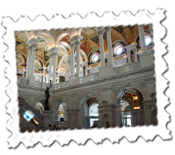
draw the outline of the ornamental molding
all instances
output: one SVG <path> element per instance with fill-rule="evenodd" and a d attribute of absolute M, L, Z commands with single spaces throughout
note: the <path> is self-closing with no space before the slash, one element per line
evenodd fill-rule
<path fill-rule="evenodd" d="M 39 41 L 35 38 L 34 38 L 30 39 L 30 40 L 26 42 L 27 48 L 29 48 L 33 46 L 38 46 L 35 44 Z"/>

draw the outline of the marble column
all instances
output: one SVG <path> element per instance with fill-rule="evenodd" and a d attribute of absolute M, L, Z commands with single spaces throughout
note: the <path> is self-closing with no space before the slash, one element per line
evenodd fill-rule
<path fill-rule="evenodd" d="M 149 24 L 149 28 L 151 39 L 152 37 L 152 24 Z"/>
<path fill-rule="evenodd" d="M 52 76 L 52 55 L 50 55 L 49 58 L 49 80 L 51 80 Z"/>
<path fill-rule="evenodd" d="M 132 126 L 136 126 L 137 122 L 137 117 L 136 119 L 137 115 L 136 117 L 136 112 L 132 112 Z"/>
<path fill-rule="evenodd" d="M 27 67 L 27 77 L 33 77 L 34 71 L 34 67 L 35 57 L 35 53 L 37 45 L 36 43 L 39 41 L 35 38 L 33 38 L 31 39 L 30 40 L 26 42 L 28 51 Z"/>
<path fill-rule="evenodd" d="M 133 62 L 131 60 L 131 52 L 128 48 L 127 50 L 126 54 L 127 52 L 128 63 L 129 63 Z"/>
<path fill-rule="evenodd" d="M 67 60 L 67 76 L 69 79 L 70 73 L 70 60 Z"/>
<path fill-rule="evenodd" d="M 77 76 L 80 77 L 80 46 L 81 42 L 77 42 L 76 45 L 76 51 L 77 65 L 76 63 Z"/>
<path fill-rule="evenodd" d="M 137 50 L 137 47 L 136 49 L 137 43 L 134 43 L 136 44 L 132 44 L 124 47 L 127 49 L 127 53 L 126 51 L 128 58 L 128 63 L 132 63 L 131 58 L 131 51 L 133 51 L 135 62 L 139 61 L 138 60 L 137 53 L 136 54 Z"/>
<path fill-rule="evenodd" d="M 26 73 L 26 77 L 29 77 L 30 75 L 30 66 L 31 60 L 32 50 L 30 48 L 32 47 L 28 47 L 28 53 L 27 62 Z"/>
<path fill-rule="evenodd" d="M 144 53 L 147 53 L 147 47 L 145 43 L 145 38 L 144 29 L 143 25 L 138 26 L 139 28 L 139 35 L 141 47 L 141 51 Z"/>
<path fill-rule="evenodd" d="M 57 76 L 58 74 L 57 83 L 59 83 L 59 76 L 60 78 L 59 70 L 57 70 Z"/>
<path fill-rule="evenodd" d="M 43 67 L 43 82 L 47 83 L 46 82 L 45 77 L 46 71 L 46 67 Z"/>
<path fill-rule="evenodd" d="M 100 62 L 102 67 L 105 66 L 105 60 L 104 49 L 103 36 L 103 35 L 105 31 L 103 28 L 100 28 L 98 31 L 99 38 L 100 52 Z"/>
<path fill-rule="evenodd" d="M 53 74 L 53 83 L 57 82 L 56 81 L 56 61 L 57 51 L 60 49 L 58 47 L 54 47 L 50 49 L 49 52 L 49 59 L 50 57 L 49 64 L 49 80 L 51 80 L 52 78 L 52 74 Z M 52 62 L 54 59 L 54 64 L 52 64 Z M 52 71 L 52 66 L 53 68 L 53 73 Z"/>
<path fill-rule="evenodd" d="M 108 65 L 113 65 L 113 54 L 112 47 L 111 36 L 111 32 L 112 28 L 111 27 L 107 27 L 106 30 L 107 36 L 107 40 L 108 54 Z"/>
<path fill-rule="evenodd" d="M 30 72 L 32 73 L 30 73 L 32 77 L 34 76 L 34 72 L 35 58 L 35 53 L 37 45 L 33 45 L 32 48 L 33 53 L 32 51 L 32 56 L 31 63 L 32 63 Z"/>
<path fill-rule="evenodd" d="M 122 120 L 121 113 L 121 105 L 117 105 L 116 107 L 117 121 L 117 126 L 120 127 L 121 127 Z"/>
<path fill-rule="evenodd" d="M 53 72 L 53 82 L 55 85 L 56 81 L 56 64 L 57 52 L 54 54 L 54 59 Z"/>
<path fill-rule="evenodd" d="M 137 117 L 136 115 L 137 119 L 137 125 L 141 125 L 141 112 L 140 111 L 136 112 Z"/>
<path fill-rule="evenodd" d="M 71 49 L 71 53 L 70 66 L 71 64 L 70 68 L 71 72 L 71 76 L 74 76 L 75 75 L 74 68 L 75 59 L 74 52 L 75 44 L 70 44 Z"/>
<path fill-rule="evenodd" d="M 149 99 L 148 101 L 142 101 L 143 103 L 144 111 L 145 125 L 150 125 L 151 123 L 151 107 Z"/>

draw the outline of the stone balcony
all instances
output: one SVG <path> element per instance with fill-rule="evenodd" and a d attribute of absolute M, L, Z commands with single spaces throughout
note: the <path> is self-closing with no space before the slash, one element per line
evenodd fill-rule
<path fill-rule="evenodd" d="M 86 75 L 86 76 L 79 77 L 76 75 L 72 77 L 69 77 L 67 81 L 54 84 L 52 84 L 51 89 L 54 90 L 58 90 L 62 88 L 64 88 L 63 89 L 68 87 L 75 86 L 82 84 L 88 83 L 90 82 L 94 82 L 99 79 L 100 80 L 113 78 L 115 76 L 121 75 L 129 73 L 136 72 L 140 70 L 143 70 L 147 68 L 155 66 L 154 65 L 153 52 L 151 52 L 149 53 L 140 55 L 140 60 L 136 62 L 132 63 L 127 63 L 120 65 L 122 66 L 117 66 L 113 65 L 109 66 L 99 67 L 98 72 Z M 50 83 L 46 83 L 37 81 L 33 82 L 30 82 L 30 79 L 18 77 L 18 82 L 19 87 L 31 87 L 39 89 L 46 89 L 47 86 L 50 86 Z"/>

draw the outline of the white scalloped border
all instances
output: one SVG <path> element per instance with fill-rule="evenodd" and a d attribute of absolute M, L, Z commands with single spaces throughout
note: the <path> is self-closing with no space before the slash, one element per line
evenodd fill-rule
<path fill-rule="evenodd" d="M 146 141 L 154 140 L 156 136 L 160 136 L 163 139 L 171 139 L 170 131 L 166 126 L 167 122 L 169 122 L 169 114 L 163 109 L 168 103 L 168 98 L 164 95 L 164 91 L 167 87 L 167 82 L 162 74 L 167 68 L 162 56 L 166 51 L 166 44 L 162 43 L 161 40 L 165 35 L 166 32 L 164 27 L 160 23 L 165 17 L 165 9 L 158 9 L 152 14 L 146 10 L 140 10 L 134 15 L 129 11 L 122 11 L 119 15 L 115 15 L 115 12 L 106 12 L 101 16 L 99 16 L 95 13 L 89 13 L 84 17 L 78 14 L 72 14 L 68 17 L 64 17 L 64 16 L 60 14 L 56 14 L 50 19 L 43 15 L 39 16 L 31 20 L 28 16 L 20 17 L 16 22 L 10 17 L 4 17 L 2 25 L 5 29 L 6 27 L 6 32 L 3 36 L 4 42 L 8 47 L 6 54 L 5 52 L 6 60 L 10 63 L 6 71 L 6 76 L 10 79 L 10 83 L 6 88 L 7 95 L 10 96 L 10 101 L 6 104 L 7 110 L 6 112 L 12 116 L 7 122 L 7 128 L 11 133 L 7 139 L 9 148 L 14 148 L 18 147 L 20 143 L 23 143 L 25 146 L 30 148 L 39 142 L 44 146 L 49 146 L 55 142 L 57 142 L 62 146 L 69 145 L 70 141 L 74 141 L 78 144 L 84 145 L 90 138 L 95 144 L 102 143 L 105 138 L 109 139 L 113 143 L 118 143 L 125 137 L 130 142 L 137 141 L 138 137 L 142 137 Z M 80 130 L 74 129 L 76 130 L 56 131 L 58 132 L 52 131 L 41 132 L 35 133 L 36 132 L 28 133 L 29 132 L 21 133 L 19 131 L 19 118 L 18 113 L 17 90 L 16 64 L 15 53 L 15 48 L 14 31 L 26 30 L 51 29 L 65 28 L 92 27 L 121 25 L 126 26 L 126 25 L 143 24 L 149 24 L 149 22 L 153 24 L 155 59 L 155 70 L 157 98 L 158 116 L 158 126 L 157 126 L 126 128 L 125 127 L 121 128 L 98 129 Z"/>

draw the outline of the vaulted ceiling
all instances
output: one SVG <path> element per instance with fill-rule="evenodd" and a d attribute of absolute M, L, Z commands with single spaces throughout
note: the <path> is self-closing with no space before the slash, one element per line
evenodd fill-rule
<path fill-rule="evenodd" d="M 41 61 L 43 66 L 47 66 L 49 62 L 48 50 L 54 46 L 58 46 L 60 49 L 58 52 L 57 62 L 57 66 L 59 66 L 59 63 L 64 55 L 70 55 L 70 45 L 69 47 L 70 42 L 68 41 L 70 38 L 70 29 L 52 29 L 49 31 L 45 30 L 31 31 L 15 32 L 16 46 L 16 52 L 22 53 L 26 60 L 27 60 L 27 52 L 28 54 L 26 43 L 29 40 L 33 37 L 37 38 L 38 40 L 35 58 L 39 60 L 37 61 Z M 86 28 L 82 29 L 81 34 L 81 36 L 83 36 L 80 47 L 81 51 L 81 56 L 83 61 L 87 59 L 90 52 L 94 49 L 99 49 L 99 38 L 97 32 L 98 32 L 98 28 L 93 27 L 95 28 Z M 139 26 L 136 25 L 132 26 L 125 26 L 127 27 L 120 26 L 116 27 L 112 27 L 111 36 L 112 43 L 118 40 L 122 41 L 127 45 L 131 44 L 136 42 L 136 38 L 138 35 L 138 27 Z M 103 36 L 104 40 L 104 49 L 107 54 L 107 37 L 105 32 Z M 146 26 L 143 28 L 147 29 L 150 27 Z"/>

